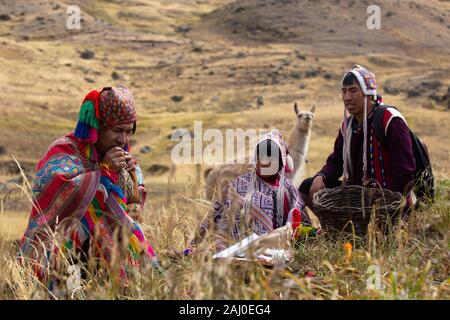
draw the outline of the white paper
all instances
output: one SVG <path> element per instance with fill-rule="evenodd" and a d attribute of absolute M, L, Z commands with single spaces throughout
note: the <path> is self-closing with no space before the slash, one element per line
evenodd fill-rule
<path fill-rule="evenodd" d="M 253 233 L 253 234 L 230 247 L 213 256 L 213 259 L 220 258 L 224 258 L 232 256 L 241 256 L 252 242 L 259 238 L 259 236 L 255 233 Z"/>

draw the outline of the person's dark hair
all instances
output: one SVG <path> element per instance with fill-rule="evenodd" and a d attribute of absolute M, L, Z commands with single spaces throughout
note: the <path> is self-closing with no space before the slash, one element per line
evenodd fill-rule
<path fill-rule="evenodd" d="M 351 72 L 349 72 L 344 76 L 342 84 L 344 86 L 350 86 L 356 84 L 360 87 L 359 82 L 355 75 Z"/>
<path fill-rule="evenodd" d="M 359 88 L 360 86 L 358 79 L 356 77 L 352 72 L 348 72 L 344 77 L 342 83 L 343 86 L 350 86 L 355 84 L 358 85 Z M 373 102 L 377 102 L 377 96 L 373 96 L 372 94 L 371 98 Z"/>
<path fill-rule="evenodd" d="M 257 159 L 259 159 L 259 155 L 260 147 L 264 149 L 262 150 L 266 150 L 266 153 L 268 157 L 272 157 L 272 145 L 274 146 L 274 150 L 278 150 L 279 160 L 279 164 L 278 173 L 283 167 L 282 156 L 281 151 L 279 147 L 276 143 L 269 139 L 268 139 L 261 142 L 257 145 L 256 151 L 257 155 Z"/>
<path fill-rule="evenodd" d="M 132 134 L 135 134 L 137 126 L 136 122 L 134 122 L 133 125 Z"/>

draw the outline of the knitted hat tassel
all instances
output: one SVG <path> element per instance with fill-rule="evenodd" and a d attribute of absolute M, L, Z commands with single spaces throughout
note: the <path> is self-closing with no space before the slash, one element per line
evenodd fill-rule
<path fill-rule="evenodd" d="M 74 135 L 85 142 L 90 143 L 94 143 L 98 140 L 99 118 L 99 106 L 98 108 L 100 92 L 95 89 L 87 94 L 83 102 L 80 110 L 79 115 L 77 126 L 75 130 Z"/>

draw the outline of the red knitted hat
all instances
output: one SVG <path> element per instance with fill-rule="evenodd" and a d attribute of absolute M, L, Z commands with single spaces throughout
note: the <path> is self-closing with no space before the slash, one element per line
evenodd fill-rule
<path fill-rule="evenodd" d="M 117 125 L 127 124 L 136 122 L 137 118 L 137 115 L 134 108 L 134 101 L 130 92 L 126 86 L 122 85 L 118 85 L 117 87 L 108 88 L 104 88 L 99 97 L 99 133 L 103 132 Z"/>

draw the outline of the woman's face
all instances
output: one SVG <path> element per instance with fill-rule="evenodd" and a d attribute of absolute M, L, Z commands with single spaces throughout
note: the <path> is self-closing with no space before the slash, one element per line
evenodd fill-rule
<path fill-rule="evenodd" d="M 279 147 L 274 141 L 270 140 L 261 141 L 258 145 L 256 149 L 256 171 L 259 176 L 264 177 L 270 177 L 276 175 L 281 168 L 281 163 L 280 165 L 281 157 L 281 152 Z"/>
<path fill-rule="evenodd" d="M 268 157 L 264 158 L 258 156 L 256 164 L 256 171 L 259 176 L 264 177 L 268 177 L 276 175 L 278 173 L 279 165 L 279 158 L 278 156 L 274 157 Z"/>

